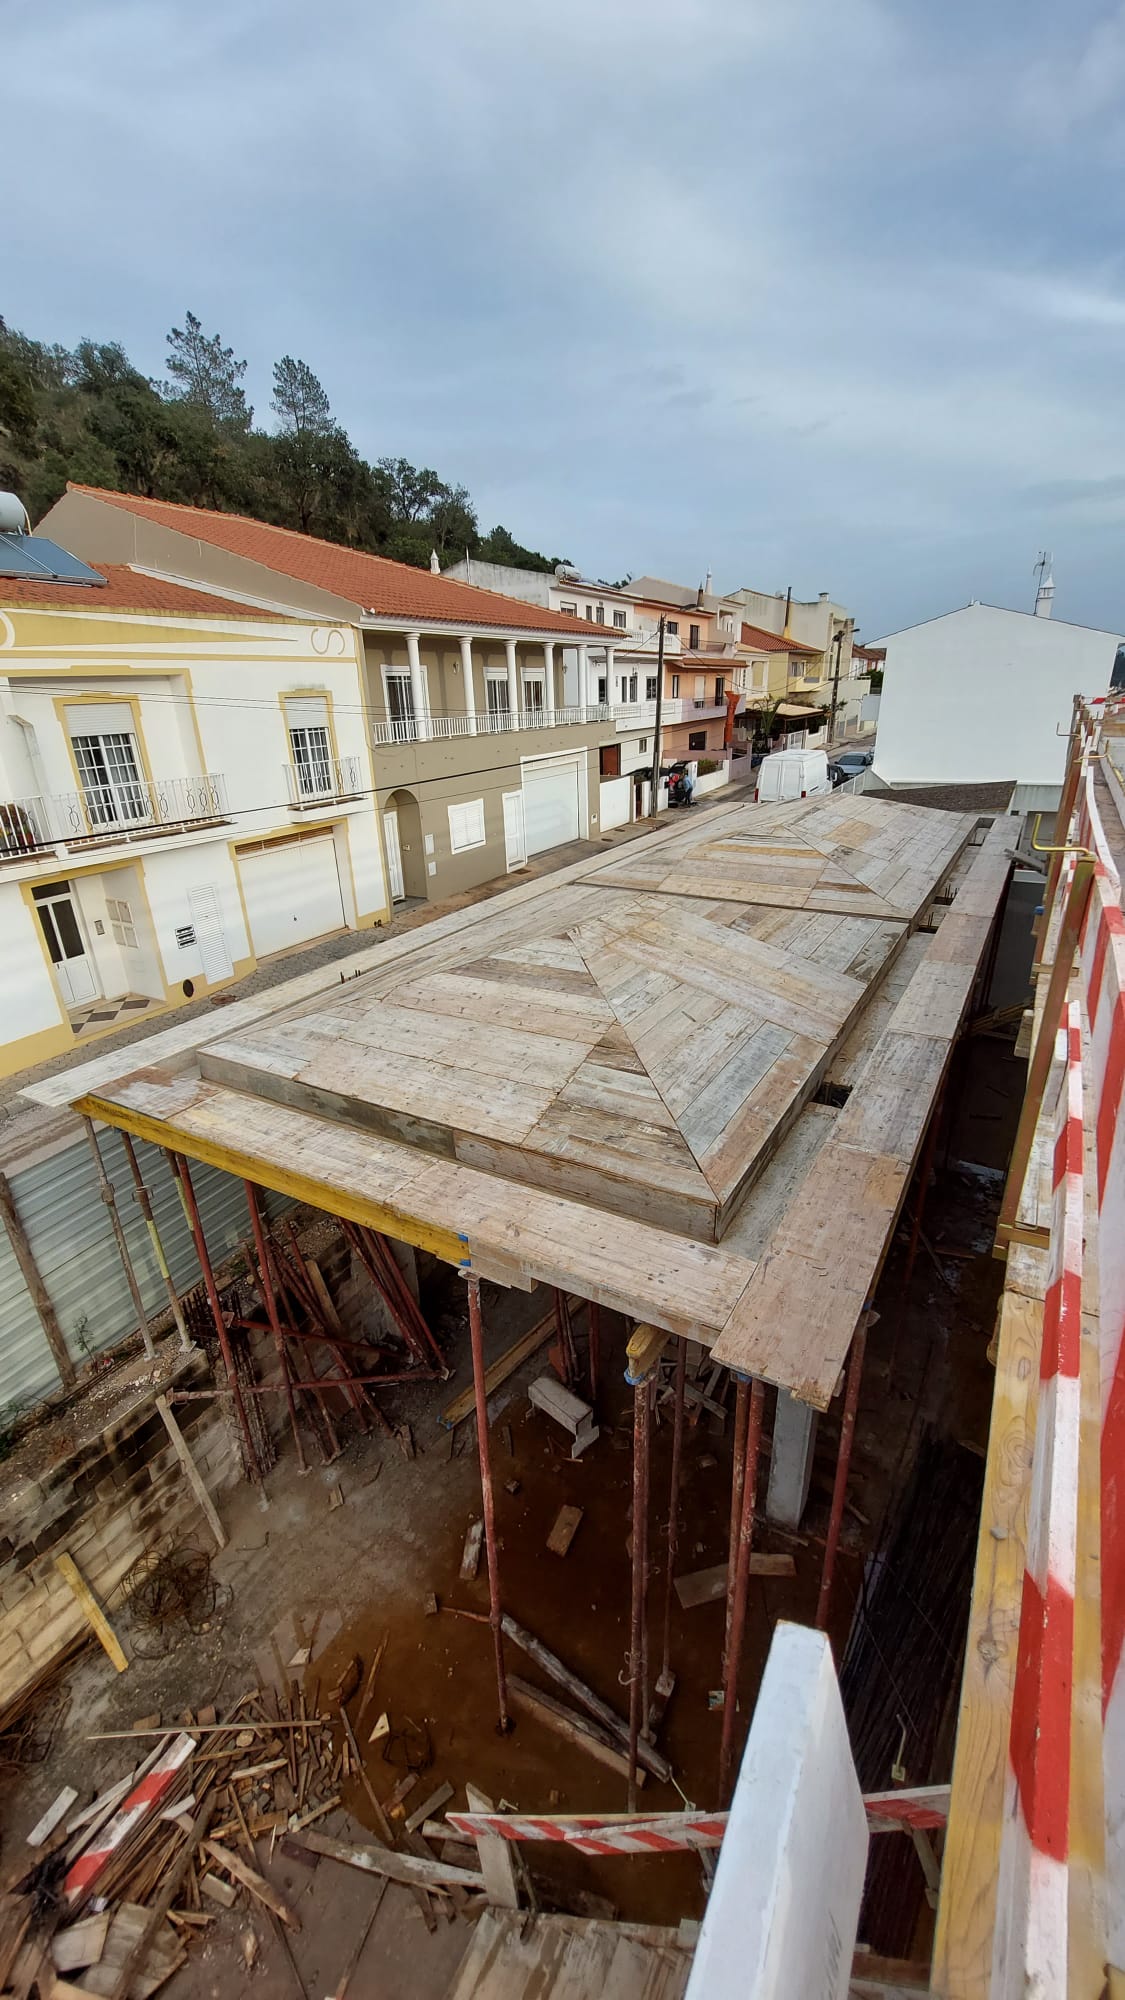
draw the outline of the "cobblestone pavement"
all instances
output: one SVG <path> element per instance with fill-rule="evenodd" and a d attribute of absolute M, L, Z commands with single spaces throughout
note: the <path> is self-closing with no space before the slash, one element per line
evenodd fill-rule
<path fill-rule="evenodd" d="M 243 999 L 319 967 L 345 963 L 356 951 L 378 940 L 393 938 L 456 909 L 488 899 L 528 879 L 547 875 L 650 831 L 648 822 L 641 822 L 599 840 L 578 840 L 552 849 L 530 862 L 515 875 L 505 874 L 454 897 L 436 902 L 418 901 L 398 909 L 390 922 L 364 931 L 350 930 L 271 959 L 243 978 L 223 988 L 223 995 Z M 216 1011 L 207 997 L 173 1010 L 162 1010 L 116 1033 L 83 1042 L 80 1047 L 0 1081 L 0 1125 L 26 1116 L 34 1111 L 18 1094 L 25 1085 L 62 1072 L 80 1061 L 141 1041 L 165 1027 Z M 734 784 L 698 802 L 701 808 L 739 794 L 743 786 Z"/>

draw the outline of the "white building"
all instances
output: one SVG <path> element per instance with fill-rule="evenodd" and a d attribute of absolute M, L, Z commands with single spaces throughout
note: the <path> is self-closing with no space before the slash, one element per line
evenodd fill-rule
<path fill-rule="evenodd" d="M 1074 695 L 1096 696 L 1107 691 L 1122 633 L 1095 629 L 977 602 L 883 638 L 878 644 L 887 652 L 872 777 L 887 786 L 1010 781 L 1020 789 L 1015 801 L 1018 810 L 1052 809 L 1059 800 Z"/>

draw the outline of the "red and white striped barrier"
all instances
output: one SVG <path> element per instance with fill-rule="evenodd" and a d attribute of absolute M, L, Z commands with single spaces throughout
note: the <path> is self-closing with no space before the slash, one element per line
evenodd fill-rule
<path fill-rule="evenodd" d="M 119 1847 L 168 1794 L 179 1771 L 196 1748 L 196 1739 L 186 1734 L 179 1734 L 127 1796 L 118 1810 L 85 1850 L 75 1860 L 65 1878 L 64 1893 L 69 1906 L 74 1907 L 93 1891 L 97 1881 Z"/>
<path fill-rule="evenodd" d="M 496 1835 L 514 1843 L 543 1841 L 561 1844 L 592 1855 L 655 1853 L 718 1848 L 727 1829 L 727 1812 L 692 1812 L 655 1815 L 529 1815 L 482 1812 L 448 1812 L 445 1824 L 467 1839 Z M 864 1802 L 871 1832 L 933 1830 L 944 1826 L 948 1816 L 949 1786 L 941 1785 L 867 1795 Z"/>
<path fill-rule="evenodd" d="M 1049 1268 L 1044 1313 L 1027 1542 L 1009 1744 L 1009 1764 L 1001 1845 L 991 1992 L 994 2000 L 1065 1999 L 1068 1973 L 1069 1830 L 1079 1472 L 1084 1198 L 1083 1056 L 1080 1003 L 1070 1001 L 1060 1033 L 1065 1057 L 1057 1105 Z"/>

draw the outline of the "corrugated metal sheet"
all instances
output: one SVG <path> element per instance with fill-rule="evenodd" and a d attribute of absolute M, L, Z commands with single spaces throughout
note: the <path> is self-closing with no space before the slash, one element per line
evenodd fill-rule
<path fill-rule="evenodd" d="M 135 1329 L 136 1317 L 89 1148 L 84 1139 L 11 1176 L 16 1206 L 75 1362 L 112 1346 Z M 32 1303 L 7 1240 L 0 1233 L 0 1406 L 30 1401 L 57 1386 L 57 1374 Z M 118 1196 L 118 1207 L 146 1308 L 155 1313 L 166 1307 L 166 1297 L 119 1135 L 103 1129 L 99 1134 L 101 1155 Z M 160 1149 L 138 1142 L 137 1152 L 172 1275 L 181 1291 L 199 1281 L 198 1263 L 175 1185 Z M 217 1265 L 249 1237 L 250 1228 L 244 1188 L 240 1180 L 201 1164 L 192 1166 L 192 1178 L 212 1259 Z M 265 1211 L 272 1217 L 294 1206 L 289 1200 L 265 1193 Z"/>

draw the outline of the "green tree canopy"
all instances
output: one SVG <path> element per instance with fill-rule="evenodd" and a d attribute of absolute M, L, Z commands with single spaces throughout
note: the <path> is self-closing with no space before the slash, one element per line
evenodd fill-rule
<path fill-rule="evenodd" d="M 189 310 L 186 315 L 184 329 L 173 328 L 167 337 L 167 368 L 173 379 L 171 396 L 186 401 L 207 412 L 214 424 L 227 424 L 237 429 L 248 431 L 254 412 L 247 404 L 241 382 L 247 368 L 246 360 L 236 360 L 232 348 L 223 346 L 220 335 L 206 335 L 198 318 Z"/>

